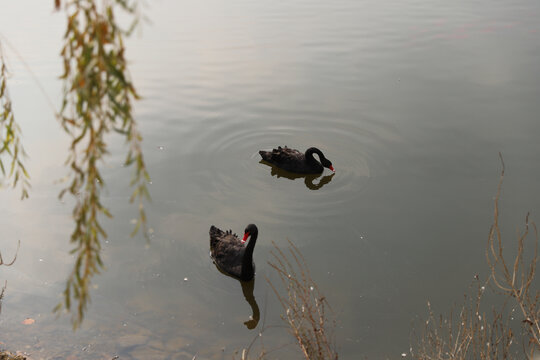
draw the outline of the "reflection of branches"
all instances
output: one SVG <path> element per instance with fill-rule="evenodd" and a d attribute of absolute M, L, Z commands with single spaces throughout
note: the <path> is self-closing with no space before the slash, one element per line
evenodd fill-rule
<path fill-rule="evenodd" d="M 20 239 L 18 242 L 17 249 L 15 253 L 14 257 L 12 261 L 8 263 L 4 263 L 1 252 L 0 253 L 0 265 L 9 266 L 13 265 L 13 264 L 16 260 L 20 246 Z"/>
<path fill-rule="evenodd" d="M 274 244 L 276 252 L 272 252 L 275 261 L 268 263 L 278 274 L 282 284 L 288 294 L 284 297 L 272 283 L 268 280 L 278 299 L 285 311 L 283 318 L 288 325 L 289 329 L 296 340 L 303 354 L 306 359 L 337 359 L 338 355 L 330 333 L 335 323 L 329 327 L 327 323 L 326 307 L 328 303 L 312 279 L 305 260 L 299 250 L 289 241 L 288 255 Z"/>
<path fill-rule="evenodd" d="M 517 254 L 510 264 L 504 257 L 502 238 L 499 223 L 499 209 L 498 205 L 505 168 L 502 156 L 499 154 L 502 165 L 501 173 L 496 196 L 494 202 L 494 223 L 491 228 L 488 239 L 488 246 L 486 252 L 487 261 L 491 271 L 491 277 L 497 288 L 507 295 L 514 298 L 519 307 L 524 318 L 523 322 L 530 338 L 530 342 L 535 344 L 540 348 L 540 311 L 538 307 L 540 300 L 540 290 L 531 289 L 536 270 L 536 263 L 538 259 L 538 246 L 539 240 L 536 225 L 533 223 L 529 224 L 529 213 L 525 218 L 525 228 L 522 233 L 518 233 L 517 244 Z M 525 241 L 529 234 L 529 225 L 531 225 L 533 230 L 535 246 L 529 265 L 524 258 Z M 534 348 L 531 351 L 531 355 Z"/>
<path fill-rule="evenodd" d="M 115 18 L 115 9 L 120 8 L 131 14 L 135 12 L 135 7 L 125 0 L 106 1 L 99 7 L 94 0 L 75 0 L 63 2 L 67 20 L 67 30 L 65 34 L 65 44 L 61 53 L 64 66 L 64 97 L 61 112 L 61 123 L 65 131 L 72 137 L 71 152 L 66 162 L 70 166 L 69 184 L 60 194 L 61 198 L 67 191 L 77 199 L 73 213 L 75 227 L 70 240 L 76 246 L 72 251 L 76 257 L 74 269 L 68 279 L 64 295 L 64 303 L 57 306 L 56 312 L 63 307 L 70 311 L 72 298 L 77 301 L 77 313 L 73 315 L 73 324 L 76 328 L 83 319 L 84 312 L 89 301 L 89 291 L 91 279 L 103 266 L 100 254 L 101 248 L 100 239 L 107 236 L 98 219 L 103 216 L 112 217 L 108 210 L 102 205 L 100 197 L 104 184 L 99 165 L 108 153 L 105 136 L 113 130 L 124 136 L 129 144 L 125 165 L 135 164 L 135 175 L 131 184 L 136 186 L 130 201 L 139 200 L 139 221 L 133 233 L 147 223 L 142 201 L 148 194 L 146 183 L 149 179 L 141 148 L 142 139 L 132 114 L 132 101 L 138 97 L 127 70 L 123 36 L 130 32 L 120 29 Z M 62 1 L 56 0 L 55 5 L 60 8 Z"/>

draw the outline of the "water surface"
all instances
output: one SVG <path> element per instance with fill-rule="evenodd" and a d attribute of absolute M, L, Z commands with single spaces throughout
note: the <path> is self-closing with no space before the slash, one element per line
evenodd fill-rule
<path fill-rule="evenodd" d="M 527 211 L 540 212 L 537 184 L 540 177 L 540 120 L 540 45 L 537 2 L 359 1 L 163 1 L 150 2 L 144 12 L 153 21 L 127 42 L 132 75 L 143 99 L 136 104 L 136 117 L 143 131 L 145 156 L 151 176 L 151 203 L 146 206 L 153 234 L 149 244 L 141 237 L 129 238 L 136 209 L 128 203 L 131 171 L 121 166 L 126 149 L 121 139 L 111 135 L 111 155 L 105 164 L 106 202 L 115 218 L 104 222 L 109 237 L 102 245 L 106 270 L 95 279 L 92 300 L 82 330 L 72 334 L 68 315 L 56 320 L 50 312 L 59 300 L 73 260 L 68 254 L 72 201 L 57 200 L 68 142 L 53 116 L 47 100 L 13 51 L 7 50 L 12 76 L 9 83 L 17 118 L 23 130 L 33 188 L 30 199 L 20 203 L 17 192 L 0 191 L 0 250 L 8 259 L 22 240 L 17 263 L 0 271 L 0 279 L 9 281 L 0 318 L 0 341 L 12 350 L 25 350 L 38 358 L 99 357 L 186 359 L 221 359 L 250 344 L 261 330 L 266 349 L 278 349 L 269 358 L 301 358 L 281 323 L 281 309 L 264 277 L 277 280 L 268 264 L 273 241 L 284 247 L 290 239 L 302 251 L 320 288 L 332 306 L 337 321 L 336 338 L 341 358 L 398 358 L 409 349 L 411 324 L 426 314 L 427 300 L 442 312 L 458 301 L 475 274 L 487 274 L 483 252 L 492 215 L 492 203 L 500 168 L 498 152 L 503 152 L 507 169 L 501 205 L 503 231 L 511 238 Z M 52 4 L 9 3 L 2 6 L 0 31 L 26 61 L 54 104 L 60 104 L 59 52 L 63 30 L 63 15 L 51 12 Z M 208 256 L 208 230 L 211 224 L 240 233 L 251 221 L 260 227 L 255 255 L 257 274 L 252 295 L 261 311 L 261 320 L 253 331 L 244 324 L 253 312 L 240 283 L 218 272 Z M 280 145 L 298 148 L 319 147 L 334 164 L 336 175 L 327 171 L 318 179 L 288 178 L 259 162 L 258 150 Z M 27 316 L 37 320 L 33 326 L 21 325 Z"/>

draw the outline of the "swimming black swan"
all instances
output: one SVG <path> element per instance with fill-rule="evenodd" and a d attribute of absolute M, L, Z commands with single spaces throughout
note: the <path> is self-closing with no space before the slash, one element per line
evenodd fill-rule
<path fill-rule="evenodd" d="M 258 151 L 263 160 L 287 171 L 302 174 L 317 174 L 322 173 L 325 167 L 335 172 L 331 162 L 328 160 L 320 150 L 314 147 L 308 148 L 305 153 L 305 154 L 295 149 L 288 148 L 287 146 L 283 147 L 279 146 L 278 148 L 271 151 Z M 320 162 L 313 157 L 313 154 L 318 154 Z"/>
<path fill-rule="evenodd" d="M 245 229 L 243 239 L 238 238 L 237 234 L 233 234 L 231 230 L 224 232 L 212 225 L 209 232 L 210 236 L 210 245 L 211 255 L 217 267 L 222 271 L 227 274 L 243 281 L 248 281 L 254 278 L 253 252 L 258 234 L 258 230 L 255 224 L 249 224 Z M 244 244 L 249 237 L 251 237 L 246 247 Z"/>

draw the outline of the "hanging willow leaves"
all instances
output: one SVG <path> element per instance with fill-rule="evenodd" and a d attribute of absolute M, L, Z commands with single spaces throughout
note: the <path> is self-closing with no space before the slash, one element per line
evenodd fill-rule
<path fill-rule="evenodd" d="M 28 189 L 30 188 L 29 177 L 22 160 L 26 155 L 21 142 L 21 132 L 12 111 L 12 106 L 7 87 L 7 80 L 8 72 L 4 60 L 2 47 L 0 43 L 0 187 L 5 183 L 15 188 L 18 184 L 21 189 L 21 199 L 28 198 Z M 12 161 L 4 162 L 6 157 Z"/>
<path fill-rule="evenodd" d="M 104 267 L 100 255 L 101 245 L 100 240 L 107 236 L 100 222 L 103 217 L 112 217 L 108 209 L 102 204 L 101 195 L 104 185 L 100 166 L 108 152 L 105 138 L 112 130 L 125 137 L 129 147 L 125 164 L 135 166 L 135 172 L 131 185 L 135 187 L 130 201 L 139 200 L 139 221 L 134 231 L 139 229 L 140 224 L 145 225 L 146 219 L 142 204 L 143 198 L 149 198 L 146 184 L 149 180 L 141 148 L 142 139 L 132 113 L 132 103 L 138 96 L 128 74 L 123 37 L 129 33 L 119 26 L 114 13 L 119 9 L 133 15 L 136 8 L 124 0 L 102 1 L 99 6 L 92 0 L 74 0 L 62 2 L 56 0 L 55 5 L 59 10 L 62 5 L 67 17 L 67 27 L 64 46 L 61 52 L 64 68 L 62 78 L 64 82 L 64 96 L 61 111 L 61 122 L 64 129 L 72 138 L 69 156 L 66 163 L 70 167 L 69 184 L 60 194 L 61 199 L 67 192 L 75 197 L 76 203 L 73 213 L 75 228 L 71 236 L 71 242 L 75 245 L 72 251 L 76 258 L 74 268 L 67 281 L 63 302 L 56 307 L 55 311 L 62 309 L 71 310 L 73 300 L 77 302 L 77 310 L 72 317 L 74 328 L 79 326 L 90 298 L 89 293 L 91 279 Z"/>

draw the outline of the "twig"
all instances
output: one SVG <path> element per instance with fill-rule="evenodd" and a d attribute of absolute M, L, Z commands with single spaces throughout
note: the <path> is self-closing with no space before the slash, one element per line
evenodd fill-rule
<path fill-rule="evenodd" d="M 18 240 L 18 243 L 16 252 L 12 261 L 8 263 L 4 263 L 1 252 L 0 253 L 0 265 L 9 266 L 14 265 L 12 264 L 16 261 L 18 253 L 20 246 L 20 240 Z"/>

